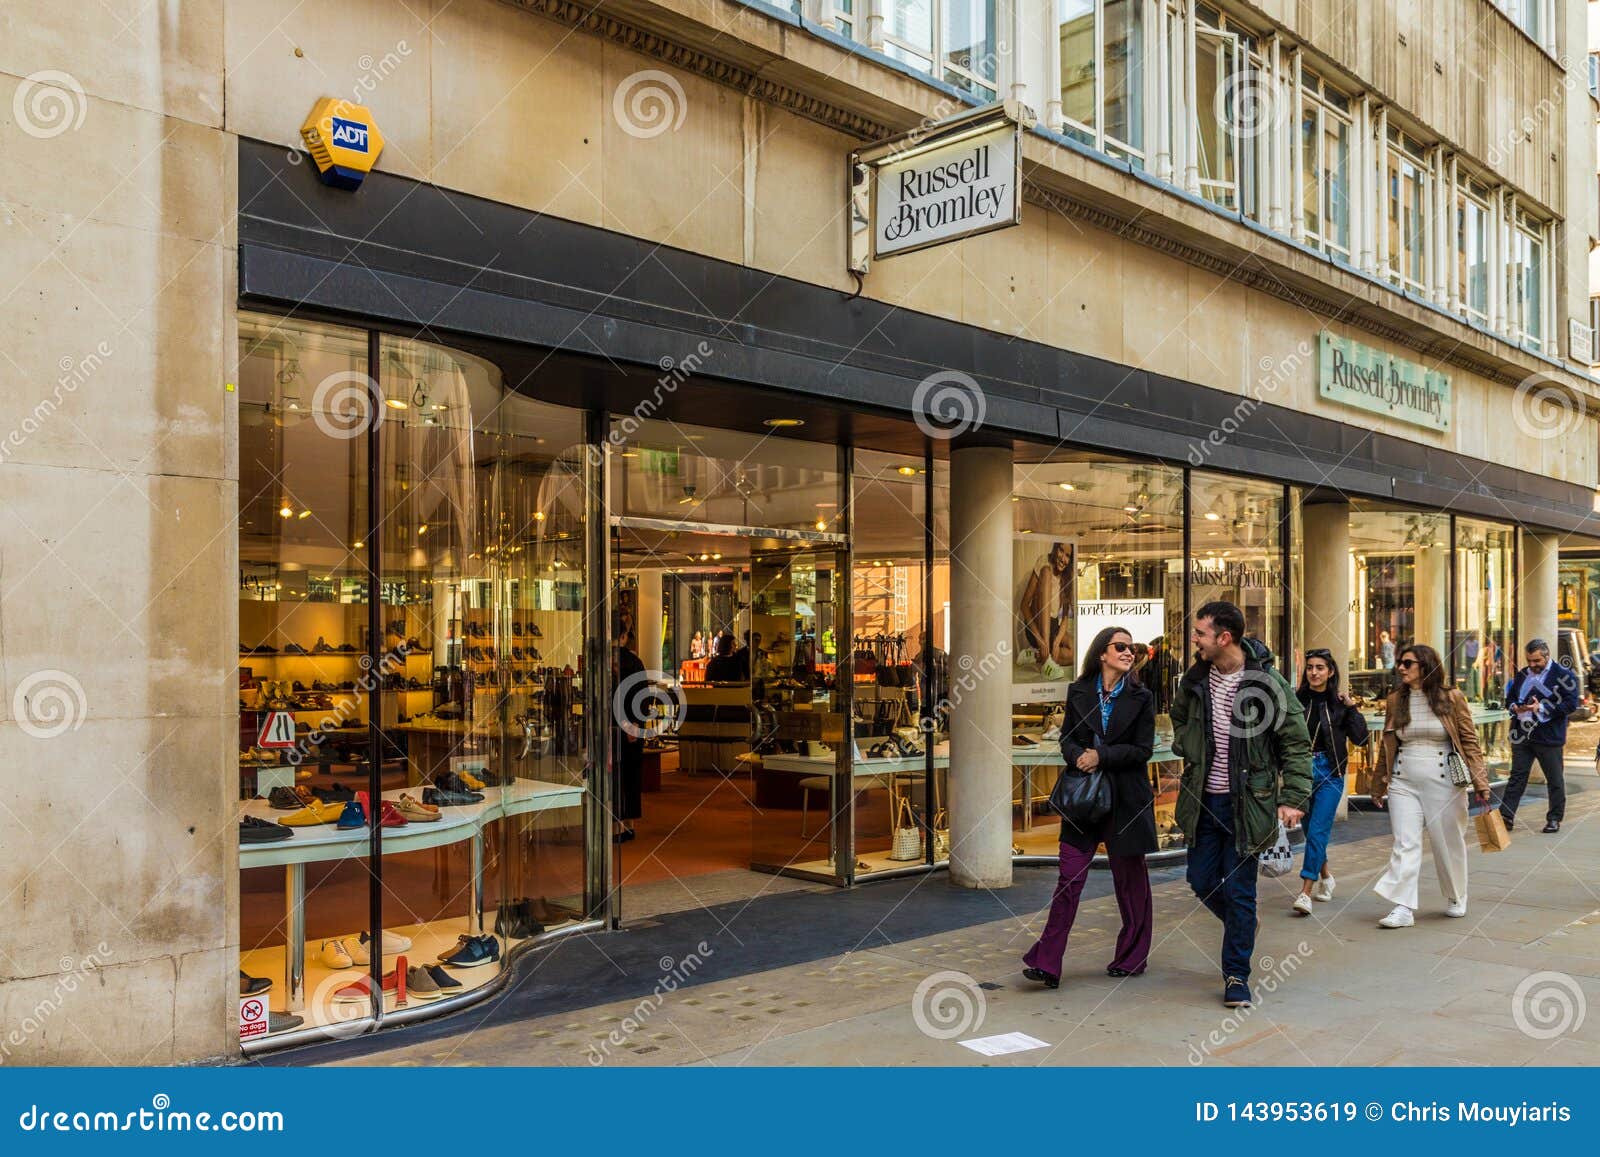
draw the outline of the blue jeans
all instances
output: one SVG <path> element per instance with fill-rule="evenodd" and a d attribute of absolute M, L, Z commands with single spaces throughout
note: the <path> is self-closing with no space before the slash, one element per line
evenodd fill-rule
<path fill-rule="evenodd" d="M 1188 852 L 1187 881 L 1196 895 L 1224 925 L 1221 959 L 1223 975 L 1248 981 L 1256 931 L 1256 895 L 1258 858 L 1237 852 L 1230 795 L 1205 793 L 1194 841 Z"/>
<path fill-rule="evenodd" d="M 1325 753 L 1315 753 L 1312 760 L 1313 788 L 1304 821 L 1305 843 L 1301 879 L 1318 880 L 1327 860 L 1327 851 L 1331 831 L 1344 790 L 1344 777 L 1340 774 L 1331 757 Z"/>

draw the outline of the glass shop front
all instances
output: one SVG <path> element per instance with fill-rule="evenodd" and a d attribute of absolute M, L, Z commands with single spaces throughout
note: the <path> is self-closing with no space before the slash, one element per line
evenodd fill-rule
<path fill-rule="evenodd" d="M 838 885 L 935 868 L 949 856 L 948 730 L 971 678 L 1011 679 L 1014 855 L 1054 859 L 1057 829 L 1045 803 L 1058 771 L 1063 696 L 1094 633 L 1112 623 L 1131 630 L 1159 711 L 1152 777 L 1163 853 L 1181 854 L 1168 709 L 1187 658 L 1190 613 L 1209 599 L 1234 600 L 1293 680 L 1304 648 L 1324 644 L 1306 627 L 1300 592 L 1308 565 L 1350 567 L 1349 684 L 1373 713 L 1394 679 L 1395 647 L 1416 637 L 1446 652 L 1500 765 L 1507 759 L 1499 696 L 1515 656 L 1516 529 L 1476 519 L 1351 502 L 1348 557 L 1330 561 L 1302 539 L 1303 493 L 1290 486 L 1065 447 L 1016 445 L 1012 508 L 1013 636 L 1003 664 L 951 653 L 950 473 L 943 443 L 914 454 L 807 440 L 803 407 L 743 431 L 561 406 L 510 388 L 496 359 L 430 342 L 261 313 L 240 314 L 239 735 L 241 996 L 260 996 L 272 1014 L 246 1050 L 359 1032 L 461 1006 L 493 991 L 515 957 L 569 934 L 672 908 L 701 876 L 748 883 L 753 896 L 771 872 Z M 1356 752 L 1350 775 L 1358 794 L 1371 759 Z"/>

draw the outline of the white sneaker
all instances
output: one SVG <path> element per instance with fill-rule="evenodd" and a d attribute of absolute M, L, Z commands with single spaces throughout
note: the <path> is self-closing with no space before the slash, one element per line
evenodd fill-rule
<path fill-rule="evenodd" d="M 1445 909 L 1445 913 L 1448 917 L 1457 918 L 1462 918 L 1466 916 L 1468 912 L 1466 899 L 1459 899 L 1449 903 Z"/>
<path fill-rule="evenodd" d="M 1389 913 L 1378 922 L 1379 927 L 1390 929 L 1409 927 L 1414 924 L 1414 916 L 1411 909 L 1403 905 L 1396 905 Z"/>
<path fill-rule="evenodd" d="M 331 969 L 337 970 L 350 968 L 354 963 L 353 959 L 344 940 L 340 939 L 335 939 L 322 942 L 321 959 L 324 965 Z"/>
<path fill-rule="evenodd" d="M 381 933 L 381 956 L 392 956 L 409 951 L 413 947 L 412 939 L 386 930 Z M 370 939 L 364 931 L 358 938 L 349 942 L 352 958 L 359 957 L 355 962 L 363 965 L 370 962 L 368 958 Z"/>
<path fill-rule="evenodd" d="M 1335 878 L 1331 876 L 1321 878 L 1315 882 L 1311 894 L 1314 900 L 1323 902 L 1330 901 L 1333 897 L 1336 884 Z"/>
<path fill-rule="evenodd" d="M 1300 893 L 1293 902 L 1292 910 L 1295 915 L 1302 917 L 1312 915 L 1312 897 L 1306 893 Z"/>

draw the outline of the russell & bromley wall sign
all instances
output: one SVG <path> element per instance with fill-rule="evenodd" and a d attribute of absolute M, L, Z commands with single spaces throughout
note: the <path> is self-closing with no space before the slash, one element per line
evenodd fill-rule
<path fill-rule="evenodd" d="M 850 269 L 864 274 L 872 261 L 1020 223 L 1020 132 L 1032 122 L 1031 112 L 1013 101 L 978 108 L 850 154 L 851 203 Z"/>
<path fill-rule="evenodd" d="M 1382 414 L 1410 424 L 1439 431 L 1450 430 L 1452 403 L 1450 377 L 1416 363 L 1323 330 L 1319 342 L 1319 392 L 1323 398 L 1367 411 Z"/>

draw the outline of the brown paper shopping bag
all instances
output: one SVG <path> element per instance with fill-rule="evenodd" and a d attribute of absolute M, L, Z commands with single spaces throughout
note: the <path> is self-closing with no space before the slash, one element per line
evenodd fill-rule
<path fill-rule="evenodd" d="M 1480 849 L 1485 852 L 1498 852 L 1509 847 L 1511 840 L 1510 834 L 1506 828 L 1498 808 L 1492 807 L 1476 816 L 1475 823 Z"/>

